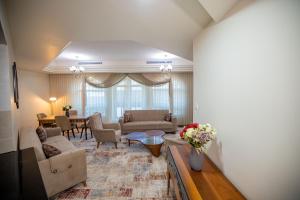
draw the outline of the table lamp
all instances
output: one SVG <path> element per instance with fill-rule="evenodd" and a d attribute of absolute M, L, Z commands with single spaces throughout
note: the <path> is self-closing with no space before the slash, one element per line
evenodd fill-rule
<path fill-rule="evenodd" d="M 49 100 L 51 103 L 51 115 L 55 114 L 53 112 L 53 103 L 56 102 L 57 98 L 56 100 L 56 97 L 50 97 Z"/>

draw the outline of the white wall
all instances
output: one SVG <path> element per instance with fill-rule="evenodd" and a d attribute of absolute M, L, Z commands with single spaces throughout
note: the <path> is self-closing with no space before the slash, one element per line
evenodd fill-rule
<path fill-rule="evenodd" d="M 50 110 L 49 97 L 49 75 L 44 73 L 35 72 L 23 70 L 19 70 L 19 81 L 20 103 L 20 128 L 31 127 L 37 127 L 38 125 L 37 118 L 36 114 L 42 112 L 48 114 L 52 111 Z"/>
<path fill-rule="evenodd" d="M 18 124 L 18 111 L 15 106 L 12 85 L 12 66 L 14 59 L 14 54 L 7 21 L 6 14 L 4 8 L 3 1 L 0 1 L 0 20 L 6 43 L 0 45 L 0 153 L 10 152 L 11 151 L 15 151 L 17 148 Z"/>
<path fill-rule="evenodd" d="M 272 1 L 243 1 L 229 14 L 227 18 L 218 24 L 212 25 L 201 33 L 194 41 L 194 121 L 211 123 L 217 128 L 218 140 L 212 144 L 208 154 L 224 173 L 248 199 L 259 199 L 264 200 L 273 199 L 299 199 L 300 195 L 300 157 L 299 153 L 300 139 L 300 77 L 300 1 L 284 0 Z"/>

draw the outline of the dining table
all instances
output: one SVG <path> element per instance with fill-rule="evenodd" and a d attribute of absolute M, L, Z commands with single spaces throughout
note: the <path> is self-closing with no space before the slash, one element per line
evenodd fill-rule
<path fill-rule="evenodd" d="M 71 115 L 68 117 L 71 123 L 76 123 L 80 122 L 84 124 L 83 128 L 85 133 L 85 137 L 87 141 L 87 123 L 90 117 L 90 115 Z M 55 123 L 55 115 L 47 115 L 49 116 L 39 119 L 38 119 L 40 127 L 41 126 L 45 125 L 43 124 Z"/>

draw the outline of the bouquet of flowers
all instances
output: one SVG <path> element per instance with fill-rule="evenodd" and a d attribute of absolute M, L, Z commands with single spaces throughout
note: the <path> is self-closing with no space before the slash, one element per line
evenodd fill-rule
<path fill-rule="evenodd" d="M 71 105 L 66 105 L 64 106 L 63 106 L 62 110 L 64 111 L 68 111 L 73 108 L 72 107 Z"/>
<path fill-rule="evenodd" d="M 180 137 L 185 140 L 194 147 L 197 152 L 200 153 L 205 151 L 206 149 L 206 144 L 210 141 L 214 139 L 215 139 L 216 131 L 210 124 L 205 124 L 191 123 L 193 124 L 189 124 L 186 126 L 184 128 L 180 133 Z"/>

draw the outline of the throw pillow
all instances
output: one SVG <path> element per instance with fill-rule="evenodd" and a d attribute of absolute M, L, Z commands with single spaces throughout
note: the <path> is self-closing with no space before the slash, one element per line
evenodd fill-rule
<path fill-rule="evenodd" d="M 125 113 L 124 116 L 124 123 L 126 123 L 132 121 L 132 118 L 130 113 Z"/>
<path fill-rule="evenodd" d="M 166 113 L 164 120 L 167 121 L 171 122 L 172 120 L 172 113 L 168 113 L 167 115 Z"/>
<path fill-rule="evenodd" d="M 36 132 L 41 142 L 42 142 L 46 141 L 47 137 L 47 134 L 45 129 L 41 126 L 39 126 L 36 130 Z"/>
<path fill-rule="evenodd" d="M 42 148 L 47 159 L 48 158 L 49 158 L 62 153 L 61 152 L 61 151 L 55 147 L 47 144 L 42 144 Z"/>

